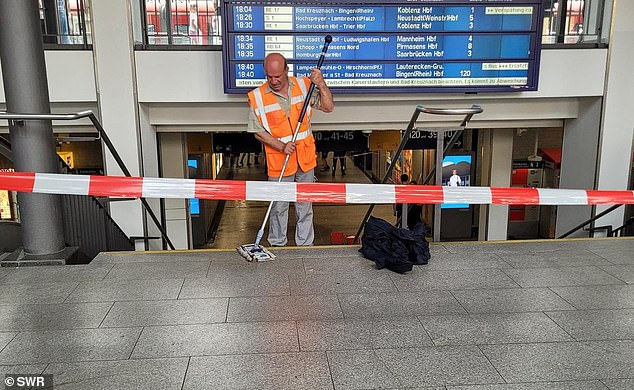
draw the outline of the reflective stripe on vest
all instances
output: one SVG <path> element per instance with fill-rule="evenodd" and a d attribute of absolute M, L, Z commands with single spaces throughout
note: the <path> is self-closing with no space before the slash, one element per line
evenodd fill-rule
<path fill-rule="evenodd" d="M 311 130 L 306 130 L 308 131 L 303 131 L 298 133 L 296 140 L 297 141 L 301 140 L 306 138 L 312 133 Z M 279 140 L 284 143 L 288 142 L 292 140 L 292 135 L 283 137 L 276 138 Z"/>
<path fill-rule="evenodd" d="M 263 102 L 263 98 L 259 88 L 252 91 L 255 98 L 257 107 L 256 108 L 256 113 L 261 122 L 262 126 L 264 127 L 267 132 L 271 133 L 270 129 L 266 115 L 265 106 Z M 279 108 L 279 103 L 278 106 Z"/>

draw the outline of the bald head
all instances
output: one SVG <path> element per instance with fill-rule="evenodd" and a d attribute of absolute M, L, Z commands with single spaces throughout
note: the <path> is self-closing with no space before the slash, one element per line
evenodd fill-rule
<path fill-rule="evenodd" d="M 288 66 L 285 57 L 278 53 L 272 53 L 267 55 L 264 61 L 264 69 L 267 81 L 272 90 L 279 93 L 286 94 L 289 85 L 288 74 Z"/>
<path fill-rule="evenodd" d="M 267 66 L 277 66 L 275 67 L 282 66 L 280 67 L 285 68 L 287 67 L 287 63 L 286 59 L 282 54 L 278 53 L 269 53 L 265 58 L 264 63 L 264 67 L 266 70 Z"/>

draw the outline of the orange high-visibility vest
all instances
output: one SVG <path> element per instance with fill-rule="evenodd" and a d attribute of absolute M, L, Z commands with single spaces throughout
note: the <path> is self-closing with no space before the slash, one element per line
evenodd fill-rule
<path fill-rule="evenodd" d="M 272 91 L 267 91 L 267 84 L 264 84 L 248 93 L 248 100 L 263 128 L 273 136 L 284 143 L 291 141 L 298 122 L 302 107 L 310 85 L 310 80 L 305 77 L 288 77 L 291 84 L 290 117 L 288 117 L 278 102 L 277 98 Z M 296 139 L 296 151 L 290 158 L 283 176 L 289 176 L 296 173 L 298 166 L 305 172 L 316 167 L 316 155 L 315 142 L 310 128 L 313 111 L 309 104 Z M 287 155 L 265 144 L 268 173 L 269 177 L 279 177 L 286 156 Z"/>

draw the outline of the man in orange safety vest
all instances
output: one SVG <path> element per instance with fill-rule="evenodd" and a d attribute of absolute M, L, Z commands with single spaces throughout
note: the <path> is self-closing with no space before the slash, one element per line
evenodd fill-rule
<path fill-rule="evenodd" d="M 289 69 L 285 57 L 278 53 L 270 53 L 264 60 L 265 83 L 249 92 L 248 98 L 251 109 L 249 120 L 248 131 L 253 133 L 258 140 L 264 144 L 269 181 L 278 181 L 286 155 L 291 155 L 282 180 L 288 182 L 315 182 L 314 169 L 317 165 L 315 143 L 311 129 L 311 120 L 314 108 L 327 113 L 334 111 L 334 102 L 332 94 L 327 86 L 319 69 L 313 69 L 309 79 L 303 76 L 289 77 Z M 287 244 L 287 233 L 289 202 L 274 202 L 271 210 L 268 243 L 273 246 L 283 246 Z M 295 205 L 297 222 L 295 236 L 296 245 L 312 245 L 314 238 L 313 212 L 311 203 L 297 201 Z M 315 89 L 295 142 L 291 141 L 299 120 L 299 116 L 310 86 L 310 82 L 315 83 Z"/>

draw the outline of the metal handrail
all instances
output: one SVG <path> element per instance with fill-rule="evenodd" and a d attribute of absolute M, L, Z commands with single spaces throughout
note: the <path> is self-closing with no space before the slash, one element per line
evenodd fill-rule
<path fill-rule="evenodd" d="M 626 228 L 627 228 L 631 225 L 634 225 L 634 217 L 630 217 L 630 218 L 626 220 L 624 224 L 620 227 L 613 230 L 612 233 L 614 237 L 618 237 L 622 236 L 622 235 Z"/>
<path fill-rule="evenodd" d="M 124 175 L 128 177 L 132 176 L 130 172 L 109 138 L 105 130 L 92 111 L 89 110 L 76 113 L 60 114 L 18 114 L 14 113 L 0 112 L 0 119 L 13 120 L 75 120 L 85 118 L 89 118 L 97 130 Z M 168 236 L 166 231 L 149 205 L 144 197 L 140 197 L 141 202 L 145 210 L 150 216 L 156 226 L 159 230 L 163 239 L 168 245 L 170 249 L 175 250 L 175 248 Z"/>
<path fill-rule="evenodd" d="M 577 225 L 562 235 L 557 238 L 561 239 L 566 237 L 589 224 L 602 217 L 608 214 L 622 206 L 622 204 L 616 204 L 618 205 L 614 205 L 600 213 L 589 219 Z"/>
<path fill-rule="evenodd" d="M 385 183 L 392 173 L 393 169 L 413 130 L 420 114 L 424 113 L 436 115 L 464 115 L 465 117 L 460 126 L 464 128 L 474 115 L 483 112 L 483 109 L 477 105 L 473 105 L 469 108 L 441 108 L 425 107 L 421 105 L 417 105 L 406 129 L 399 145 L 384 176 L 379 184 Z M 369 218 L 376 204 L 370 204 L 362 222 L 361 223 L 354 237 L 353 242 L 358 242 L 361 233 L 365 224 Z"/>

